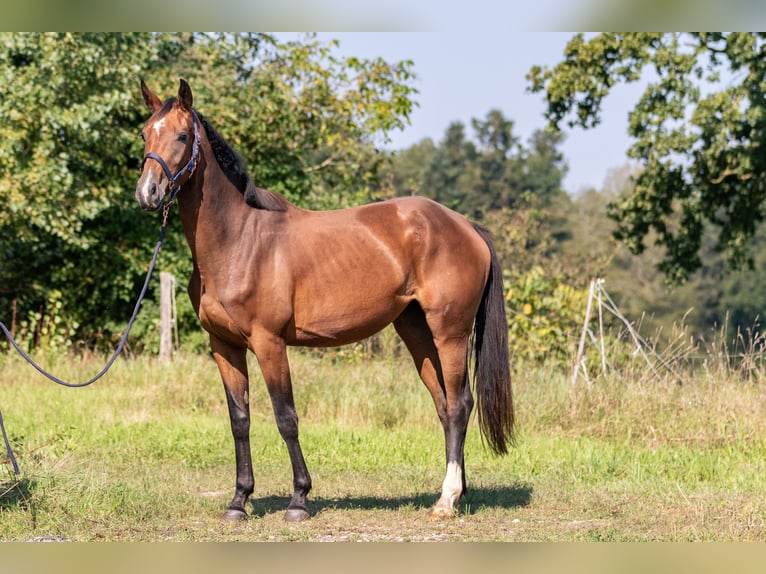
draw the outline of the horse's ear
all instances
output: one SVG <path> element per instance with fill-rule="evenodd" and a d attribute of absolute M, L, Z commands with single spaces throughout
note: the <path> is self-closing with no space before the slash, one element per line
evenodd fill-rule
<path fill-rule="evenodd" d="M 160 108 L 162 104 L 160 99 L 153 93 L 149 89 L 146 85 L 143 79 L 141 79 L 141 89 L 144 101 L 146 105 L 152 113 L 156 112 Z"/>
<path fill-rule="evenodd" d="M 188 111 L 192 111 L 193 100 L 192 91 L 188 83 L 181 77 L 178 93 L 178 101 L 183 109 Z"/>

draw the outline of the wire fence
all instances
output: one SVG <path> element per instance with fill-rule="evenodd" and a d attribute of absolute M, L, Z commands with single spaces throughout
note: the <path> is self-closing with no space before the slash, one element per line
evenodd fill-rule
<path fill-rule="evenodd" d="M 573 387 L 581 376 L 590 386 L 593 373 L 589 372 L 588 350 L 595 348 L 601 373 L 605 374 L 617 370 L 610 360 L 610 351 L 614 353 L 614 346 L 606 345 L 611 336 L 605 327 L 605 315 L 609 315 L 617 321 L 621 333 L 615 337 L 612 333 L 611 340 L 627 338 L 631 346 L 633 355 L 641 357 L 649 370 L 657 376 L 671 376 L 679 383 L 688 382 L 691 375 L 685 366 L 695 362 L 704 361 L 710 363 L 714 360 L 725 363 L 730 371 L 741 371 L 749 375 L 756 370 L 760 371 L 766 359 L 766 339 L 756 327 L 745 338 L 739 330 L 733 341 L 739 350 L 732 352 L 723 331 L 719 332 L 715 346 L 708 345 L 704 352 L 699 351 L 704 347 L 701 340 L 694 342 L 691 337 L 680 344 L 668 343 L 662 353 L 657 350 L 658 345 L 641 335 L 636 323 L 625 316 L 605 288 L 604 279 L 594 278 L 590 284 L 582 330 L 579 335 L 568 333 L 568 337 L 577 339 L 577 349 L 572 372 L 571 383 Z"/>

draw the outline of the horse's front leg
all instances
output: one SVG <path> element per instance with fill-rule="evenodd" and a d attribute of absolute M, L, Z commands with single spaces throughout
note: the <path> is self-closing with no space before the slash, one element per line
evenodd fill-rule
<path fill-rule="evenodd" d="M 223 516 L 224 520 L 245 520 L 247 516 L 245 505 L 254 488 L 254 482 L 249 438 L 250 424 L 250 415 L 248 397 L 248 379 L 246 357 L 246 349 L 230 345 L 211 335 L 211 348 L 223 381 L 228 405 L 231 427 L 235 445 L 236 471 L 236 487 L 234 496 Z"/>
<path fill-rule="evenodd" d="M 290 523 L 309 519 L 310 515 L 306 503 L 306 498 L 312 487 L 311 479 L 303 455 L 298 436 L 298 419 L 293 396 L 285 341 L 278 337 L 265 335 L 256 337 L 257 342 L 254 346 L 254 351 L 258 359 L 271 400 L 278 429 L 287 447 L 292 467 L 294 492 L 284 518 Z"/>

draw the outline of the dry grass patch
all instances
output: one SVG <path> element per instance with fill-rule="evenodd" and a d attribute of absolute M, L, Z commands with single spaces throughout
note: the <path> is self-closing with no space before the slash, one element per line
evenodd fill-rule
<path fill-rule="evenodd" d="M 291 489 L 290 465 L 256 370 L 252 378 L 252 444 L 257 488 L 248 507 L 252 518 L 243 524 L 223 524 L 219 518 L 234 488 L 233 448 L 222 389 L 215 367 L 208 357 L 181 356 L 164 366 L 148 358 L 120 362 L 104 381 L 85 390 L 61 389 L 41 380 L 13 358 L 2 358 L 3 385 L 0 402 L 23 475 L 0 474 L 0 539 L 278 541 L 399 541 L 764 540 L 763 519 L 766 513 L 766 402 L 759 378 L 718 378 L 705 369 L 679 386 L 675 380 L 649 377 L 636 366 L 572 387 L 568 371 L 542 367 L 519 369 L 513 378 L 519 425 L 519 443 L 507 457 L 496 458 L 483 448 L 475 423 L 471 423 L 465 452 L 469 489 L 454 520 L 438 524 L 426 520 L 428 507 L 436 500 L 443 475 L 443 436 L 429 397 L 406 358 L 336 360 L 294 352 L 293 365 L 304 449 L 315 486 L 309 505 L 315 517 L 308 523 L 290 526 L 281 520 Z M 99 366 L 90 363 L 59 361 L 65 376 L 76 379 Z"/>

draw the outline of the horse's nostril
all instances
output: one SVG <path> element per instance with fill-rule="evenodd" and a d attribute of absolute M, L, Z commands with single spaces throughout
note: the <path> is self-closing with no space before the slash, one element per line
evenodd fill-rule
<path fill-rule="evenodd" d="M 154 183 L 151 185 L 150 192 L 150 196 L 153 198 L 157 196 L 157 185 L 158 184 Z"/>

